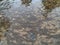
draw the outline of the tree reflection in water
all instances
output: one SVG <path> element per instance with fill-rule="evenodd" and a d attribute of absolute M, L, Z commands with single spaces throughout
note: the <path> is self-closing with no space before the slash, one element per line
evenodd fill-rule
<path fill-rule="evenodd" d="M 1 1 L 3 0 L 0 0 Z"/>
<path fill-rule="evenodd" d="M 45 6 L 45 9 L 50 10 L 50 11 L 56 7 L 57 3 L 57 1 L 55 0 L 44 0 L 42 1 L 44 6 Z"/>
<path fill-rule="evenodd" d="M 30 6 L 30 3 L 33 1 L 31 0 L 21 0 L 23 5 L 24 3 L 26 6 Z"/>
<path fill-rule="evenodd" d="M 0 41 L 3 40 L 1 39 L 5 37 L 5 34 L 7 30 L 10 26 L 10 23 L 9 18 L 6 17 L 2 15 L 0 15 Z"/>
<path fill-rule="evenodd" d="M 3 10 L 11 8 L 11 6 L 9 0 L 0 0 L 0 11 Z"/>
<path fill-rule="evenodd" d="M 60 0 L 42 0 L 42 2 L 45 8 L 44 10 L 46 11 L 44 15 L 43 16 L 47 17 L 47 14 L 51 12 L 54 8 L 58 7 L 60 3 L 57 2 Z"/>

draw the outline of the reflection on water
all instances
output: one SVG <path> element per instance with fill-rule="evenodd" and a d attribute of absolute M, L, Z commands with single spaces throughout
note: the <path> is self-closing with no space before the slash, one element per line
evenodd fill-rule
<path fill-rule="evenodd" d="M 7 17 L 4 17 L 4 16 L 0 17 L 0 26 L 1 28 L 3 27 L 4 29 L 7 29 L 10 26 L 9 19 Z M 1 16 L 1 15 L 0 15 Z"/>
<path fill-rule="evenodd" d="M 7 0 L 2 1 L 4 0 L 0 0 L 0 11 L 6 9 L 10 8 L 11 6 L 10 7 L 10 2 Z"/>
<path fill-rule="evenodd" d="M 4 39 L 1 39 L 5 37 L 5 34 L 7 30 L 10 26 L 9 18 L 6 17 L 2 15 L 0 15 L 0 42 Z"/>
<path fill-rule="evenodd" d="M 52 1 L 54 0 L 42 0 L 43 3 L 45 7 L 45 9 L 50 10 L 56 7 L 57 1 L 56 0 Z"/>
<path fill-rule="evenodd" d="M 21 0 L 23 5 L 24 4 L 27 6 L 29 6 L 32 0 Z"/>
<path fill-rule="evenodd" d="M 56 7 L 57 1 L 56 0 L 52 1 L 54 0 L 42 0 L 42 2 L 45 8 L 44 10 L 46 11 L 44 15 L 43 16 L 47 17 L 48 15 L 47 14 L 51 12 L 53 8 L 54 9 Z"/>
<path fill-rule="evenodd" d="M 0 0 L 1 1 L 3 0 Z"/>
<path fill-rule="evenodd" d="M 47 12 L 44 14 L 47 14 L 43 16 L 47 17 L 48 12 L 49 13 L 55 8 L 60 6 L 59 4 L 60 4 L 59 0 L 42 0 L 42 2 L 45 8 L 44 10 Z"/>
<path fill-rule="evenodd" d="M 12 22 L 12 23 L 7 34 L 7 38 L 8 42 L 9 45 L 56 45 L 54 44 L 58 45 L 59 44 L 56 44 L 60 42 L 60 34 L 59 36 L 60 32 L 60 7 L 58 8 L 59 7 L 55 7 L 56 3 L 57 3 L 56 0 L 55 1 L 51 0 L 4 0 L 0 1 L 1 2 L 0 5 L 0 11 L 1 9 L 0 14 L 5 14 L 3 15 L 7 17 L 12 20 L 9 21 Z"/>

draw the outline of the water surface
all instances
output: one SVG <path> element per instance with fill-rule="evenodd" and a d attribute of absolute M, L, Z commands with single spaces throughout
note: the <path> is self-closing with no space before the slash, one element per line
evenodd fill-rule
<path fill-rule="evenodd" d="M 8 45 L 58 45 L 58 42 L 60 45 L 59 41 L 60 43 L 60 7 L 55 7 L 55 8 L 51 10 L 51 13 L 50 11 L 47 15 L 46 13 L 47 16 L 42 16 L 44 15 L 46 11 L 43 9 L 45 8 L 42 2 L 42 0 L 1 0 L 0 3 L 1 1 L 0 6 L 0 14 L 5 16 L 9 18 L 11 23 L 12 23 L 10 28 L 9 29 L 9 30 L 6 37 L 7 37 Z"/>

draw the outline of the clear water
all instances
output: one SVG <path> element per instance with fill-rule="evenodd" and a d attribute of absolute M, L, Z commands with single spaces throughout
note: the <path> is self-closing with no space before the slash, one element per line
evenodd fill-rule
<path fill-rule="evenodd" d="M 7 31 L 7 35 L 6 38 L 7 36 L 8 45 L 59 45 L 60 43 L 60 7 L 55 7 L 55 8 L 51 10 L 52 11 L 48 13 L 46 17 L 42 15 L 45 14 L 44 6 L 42 2 L 42 0 L 1 0 L 0 3 L 0 14 L 5 16 L 9 18 L 11 23 L 12 23 L 10 28 L 9 29 L 8 33 Z"/>

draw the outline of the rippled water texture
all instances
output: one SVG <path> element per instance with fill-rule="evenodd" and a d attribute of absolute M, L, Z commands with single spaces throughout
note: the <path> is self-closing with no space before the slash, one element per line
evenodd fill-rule
<path fill-rule="evenodd" d="M 2 14 L 3 16 L 7 17 L 4 19 L 9 19 L 9 21 L 8 23 L 6 22 L 3 26 L 3 28 L 5 24 L 6 25 L 9 23 L 10 25 L 10 28 L 8 28 L 8 32 L 6 34 L 8 45 L 60 45 L 60 9 L 59 4 L 60 4 L 58 0 L 58 4 L 57 4 L 58 5 L 58 6 L 57 7 L 54 1 L 53 3 L 52 1 L 52 3 L 49 8 L 48 6 L 49 5 L 45 6 L 46 4 L 41 1 L 45 1 L 43 0 L 0 0 L 0 18 Z M 1 26 L 2 24 L 3 23 L 0 23 Z M 9 22 L 10 22 L 12 23 L 10 24 Z M 54 5 L 52 4 L 54 3 Z M 1 22 L 1 19 L 0 21 Z"/>

